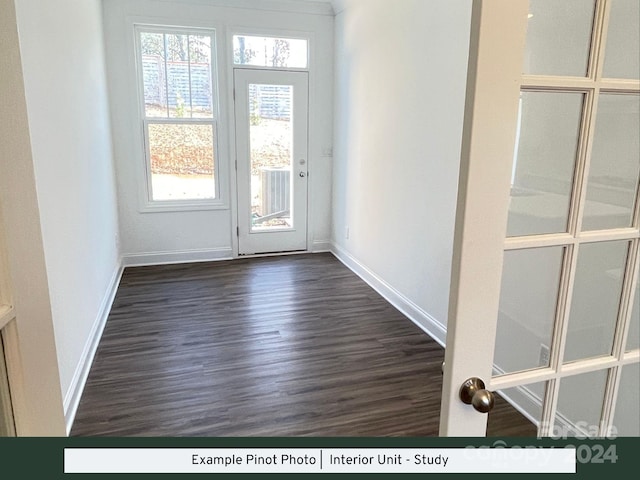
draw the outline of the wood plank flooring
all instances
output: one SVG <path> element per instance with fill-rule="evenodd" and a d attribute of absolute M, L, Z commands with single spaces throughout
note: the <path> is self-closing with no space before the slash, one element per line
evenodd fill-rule
<path fill-rule="evenodd" d="M 330 254 L 320 254 L 234 260 L 225 262 L 126 268 L 87 382 L 71 434 L 77 436 L 435 436 L 438 430 L 443 349 Z M 501 399 L 490 418 L 489 434 L 535 436 L 535 427 Z"/>

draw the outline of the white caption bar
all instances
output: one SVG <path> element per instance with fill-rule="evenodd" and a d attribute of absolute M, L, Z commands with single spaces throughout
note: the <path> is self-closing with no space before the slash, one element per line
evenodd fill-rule
<path fill-rule="evenodd" d="M 155 449 L 133 448 L 65 448 L 64 453 L 64 473 L 396 473 L 576 473 L 576 449 L 543 449 L 436 448 L 310 449 L 282 448 L 261 449 L 241 448 L 234 449 L 166 448 Z"/>

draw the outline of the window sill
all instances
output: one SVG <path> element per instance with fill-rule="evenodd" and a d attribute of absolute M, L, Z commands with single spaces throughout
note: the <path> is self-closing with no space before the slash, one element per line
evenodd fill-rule
<path fill-rule="evenodd" d="M 229 204 L 220 200 L 213 200 L 211 201 L 187 201 L 173 202 L 169 201 L 163 202 L 149 202 L 140 206 L 139 211 L 141 213 L 164 213 L 177 212 L 204 211 L 229 210 Z"/>

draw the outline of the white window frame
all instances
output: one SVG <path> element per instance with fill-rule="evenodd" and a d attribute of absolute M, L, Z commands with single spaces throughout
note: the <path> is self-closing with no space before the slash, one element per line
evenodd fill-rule
<path fill-rule="evenodd" d="M 219 122 L 221 118 L 217 38 L 215 29 L 209 28 L 170 26 L 142 23 L 135 23 L 134 28 L 136 83 L 138 110 L 138 121 L 140 126 L 143 144 L 143 174 L 144 182 L 140 212 L 160 212 L 212 210 L 228 209 L 228 202 L 226 198 L 226 190 L 222 189 L 223 181 L 221 183 L 220 138 L 224 133 Z M 141 33 L 174 34 L 209 36 L 211 40 L 211 72 L 212 118 L 146 117 L 141 41 L 140 37 Z M 178 124 L 211 125 L 213 132 L 213 159 L 215 194 L 215 198 L 205 199 L 161 200 L 153 200 L 152 179 L 148 130 L 150 124 Z"/>

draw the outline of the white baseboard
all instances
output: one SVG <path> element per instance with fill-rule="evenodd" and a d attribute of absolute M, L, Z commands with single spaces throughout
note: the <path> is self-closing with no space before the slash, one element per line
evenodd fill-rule
<path fill-rule="evenodd" d="M 64 408 L 66 431 L 68 436 L 71 430 L 95 354 L 109 315 L 123 272 L 123 268 L 120 263 L 114 271 L 108 287 L 82 353 L 80 360 L 76 369 L 69 387 L 64 398 Z"/>
<path fill-rule="evenodd" d="M 331 252 L 346 266 L 356 274 L 392 305 L 402 313 L 438 343 L 444 347 L 446 339 L 446 327 L 432 316 L 362 264 L 345 250 L 339 246 L 331 243 Z"/>
<path fill-rule="evenodd" d="M 186 263 L 207 262 L 212 261 L 229 260 L 233 258 L 233 250 L 230 248 L 215 248 L 217 249 L 193 250 L 162 252 L 141 253 L 135 254 L 128 254 L 123 256 L 123 266 L 127 267 L 156 265 Z"/>
<path fill-rule="evenodd" d="M 313 253 L 318 253 L 331 252 L 332 246 L 332 242 L 329 240 L 316 240 L 312 242 L 310 251 Z"/>

